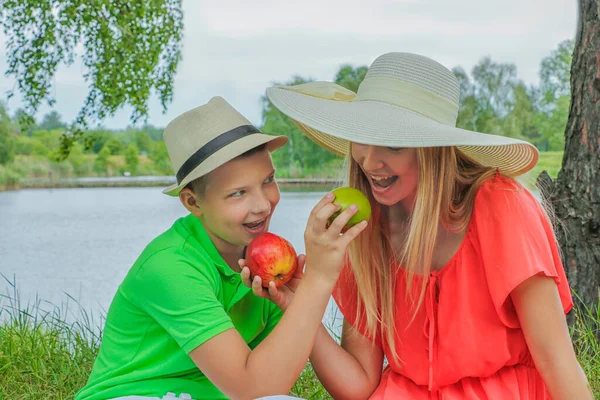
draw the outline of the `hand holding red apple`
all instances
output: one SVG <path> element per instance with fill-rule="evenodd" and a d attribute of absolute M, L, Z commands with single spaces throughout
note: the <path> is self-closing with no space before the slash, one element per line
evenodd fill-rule
<path fill-rule="evenodd" d="M 241 268 L 241 278 L 244 285 L 252 289 L 254 295 L 263 298 L 268 298 L 281 309 L 285 311 L 291 302 L 295 292 L 299 285 L 303 277 L 303 273 L 305 262 L 305 256 L 302 254 L 297 257 L 297 267 L 293 277 L 284 285 L 278 288 L 274 282 L 270 282 L 267 288 L 263 287 L 262 279 L 256 275 L 251 280 L 251 274 L 250 269 L 246 266 L 246 262 L 243 258 L 238 261 Z"/>
<path fill-rule="evenodd" d="M 265 232 L 254 238 L 247 246 L 245 257 L 246 264 L 251 273 L 252 277 L 257 276 L 261 278 L 263 287 L 268 287 L 270 282 L 274 282 L 276 287 L 280 287 L 286 283 L 292 278 L 297 267 L 297 255 L 292 245 L 288 241 L 281 237 L 269 232 Z"/>

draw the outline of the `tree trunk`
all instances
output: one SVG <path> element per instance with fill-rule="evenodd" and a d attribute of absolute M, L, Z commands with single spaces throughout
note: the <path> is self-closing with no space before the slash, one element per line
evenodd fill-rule
<path fill-rule="evenodd" d="M 571 71 L 571 101 L 568 121 L 565 134 L 565 147 L 562 168 L 555 182 L 539 182 L 549 186 L 551 199 L 558 221 L 564 225 L 557 227 L 558 239 L 560 243 L 564 265 L 571 287 L 588 307 L 597 306 L 600 286 L 600 42 L 600 23 L 599 14 L 600 0 L 579 0 L 579 21 Z M 549 179 L 545 177 L 540 177 L 541 181 Z"/>

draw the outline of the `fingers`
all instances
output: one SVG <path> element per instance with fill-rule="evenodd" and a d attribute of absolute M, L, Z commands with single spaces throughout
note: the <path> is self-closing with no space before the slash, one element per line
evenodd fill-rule
<path fill-rule="evenodd" d="M 321 226 L 325 227 L 329 218 L 336 212 L 340 210 L 341 206 L 336 203 L 329 203 L 324 206 L 315 214 L 314 218 L 318 221 Z"/>
<path fill-rule="evenodd" d="M 273 281 L 269 282 L 268 288 L 264 288 L 262 285 L 262 280 L 259 276 L 255 276 L 253 280 L 250 277 L 250 271 L 247 267 L 243 267 L 240 273 L 241 278 L 244 285 L 251 288 L 254 295 L 258 297 L 270 299 L 273 303 L 279 307 L 283 307 L 286 303 L 287 299 L 285 293 L 279 290 Z M 301 255 L 295 275 L 295 277 L 302 277 L 298 273 L 302 274 L 302 269 L 300 266 L 304 267 L 304 255 Z"/>
<path fill-rule="evenodd" d="M 250 271 L 248 267 L 243 266 L 240 264 L 242 268 L 240 274 L 241 279 L 243 284 L 247 287 L 252 288 L 252 282 L 250 276 Z"/>
<path fill-rule="evenodd" d="M 269 298 L 269 295 L 268 290 L 263 287 L 261 278 L 259 276 L 255 276 L 251 283 L 252 290 L 255 296 L 263 298 Z"/>
<path fill-rule="evenodd" d="M 276 305 L 280 307 L 285 303 L 286 299 L 285 295 L 280 291 L 278 289 L 276 286 L 275 282 L 271 281 L 269 284 L 268 291 L 271 301 L 273 301 Z"/>
<path fill-rule="evenodd" d="M 356 205 L 352 204 L 343 212 L 337 216 L 329 226 L 328 231 L 337 236 L 339 236 L 342 231 L 348 222 L 352 217 L 358 210 L 358 208 Z"/>
<path fill-rule="evenodd" d="M 300 254 L 297 258 L 297 266 L 296 270 L 294 274 L 294 277 L 302 277 L 304 270 L 305 263 L 306 259 L 306 257 L 304 254 Z"/>
<path fill-rule="evenodd" d="M 318 214 L 321 209 L 327 205 L 332 203 L 335 197 L 335 196 L 332 192 L 328 193 L 315 205 L 311 211 L 309 218 L 314 217 Z"/>
<path fill-rule="evenodd" d="M 346 231 L 339 239 L 343 246 L 348 246 L 352 240 L 353 240 L 368 226 L 368 222 L 367 221 L 363 221 L 355 225 Z"/>

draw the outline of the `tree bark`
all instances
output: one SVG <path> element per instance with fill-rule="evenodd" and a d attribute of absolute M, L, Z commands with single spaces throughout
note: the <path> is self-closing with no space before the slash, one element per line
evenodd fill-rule
<path fill-rule="evenodd" d="M 598 299 L 600 287 L 600 45 L 600 21 L 599 16 L 600 0 L 579 0 L 579 20 L 571 71 L 571 103 L 565 135 L 565 148 L 561 170 L 553 184 L 547 176 L 540 176 L 538 182 L 550 190 L 549 196 L 558 221 L 557 233 L 561 248 L 564 265 L 571 287 L 584 304 L 590 307 L 598 307 Z"/>

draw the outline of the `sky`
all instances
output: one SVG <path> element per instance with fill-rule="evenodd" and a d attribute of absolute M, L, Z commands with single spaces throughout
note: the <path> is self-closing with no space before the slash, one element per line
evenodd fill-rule
<path fill-rule="evenodd" d="M 486 55 L 496 62 L 516 64 L 520 79 L 529 84 L 537 84 L 540 61 L 554 50 L 561 41 L 574 38 L 577 26 L 578 8 L 576 0 L 307 0 L 301 2 L 256 0 L 183 0 L 184 24 L 183 57 L 174 80 L 174 97 L 164 114 L 156 97 L 151 98 L 148 123 L 161 127 L 183 112 L 206 103 L 212 96 L 222 96 L 255 125 L 261 125 L 261 98 L 266 88 L 276 82 L 285 82 L 295 75 L 314 79 L 331 81 L 341 64 L 368 65 L 379 55 L 393 51 L 418 53 L 429 57 L 450 68 L 461 66 L 468 72 Z M 59 67 L 53 85 L 54 107 L 68 123 L 74 119 L 87 94 L 87 84 L 83 78 L 84 68 L 78 61 L 72 65 Z M 7 102 L 6 91 L 17 89 L 14 78 L 6 76 L 6 36 L 0 34 L 0 100 L 13 112 L 22 105 L 18 93 Z M 110 129 L 121 129 L 129 126 L 130 108 L 124 108 L 101 124 Z M 45 105 L 36 116 L 40 120 L 50 109 Z"/>

